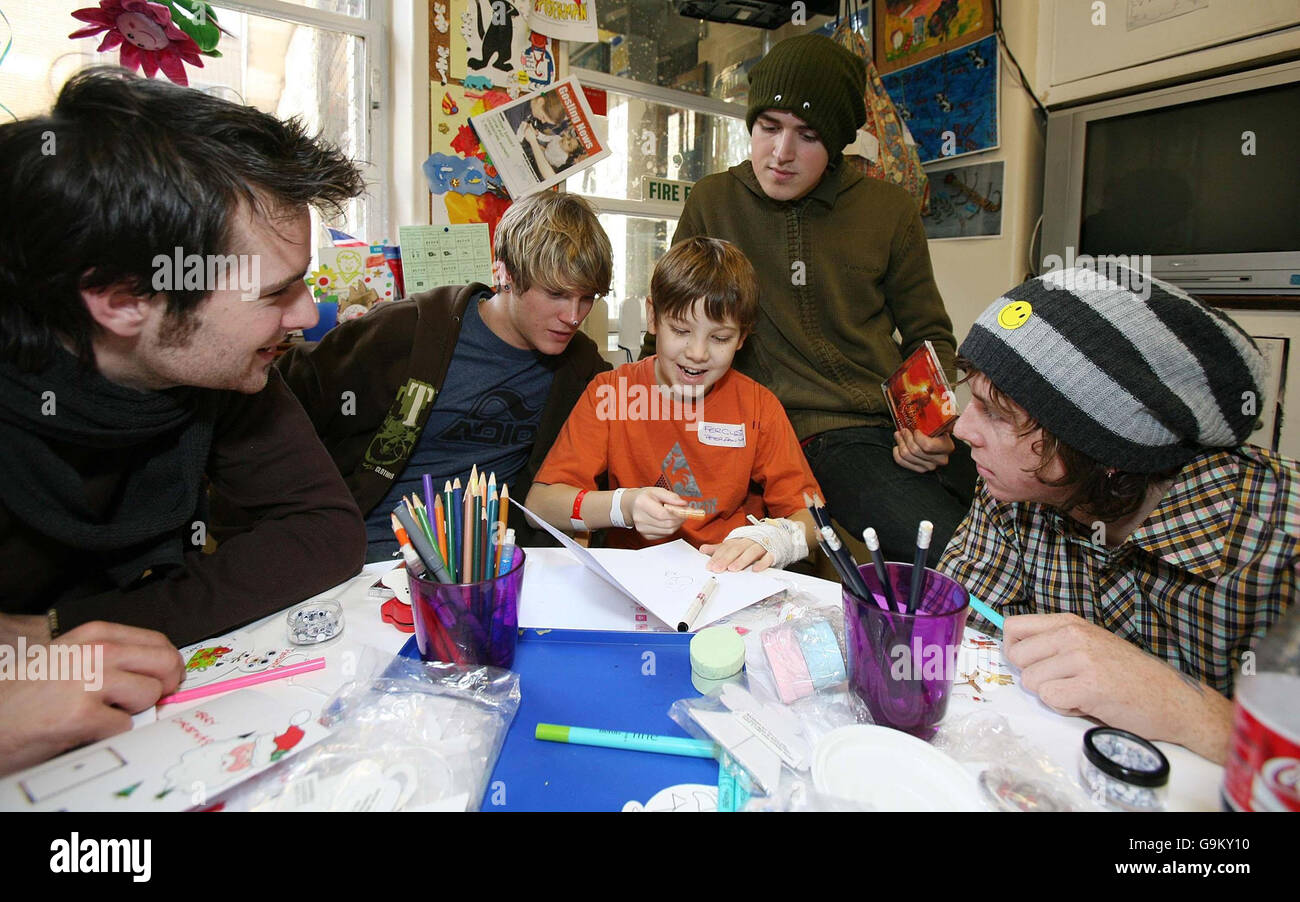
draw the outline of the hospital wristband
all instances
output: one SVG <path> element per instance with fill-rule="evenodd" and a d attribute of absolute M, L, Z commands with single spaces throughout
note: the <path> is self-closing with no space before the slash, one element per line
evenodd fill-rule
<path fill-rule="evenodd" d="M 614 491 L 612 495 L 610 515 L 611 524 L 615 527 L 622 528 L 628 528 L 629 524 L 624 520 L 621 510 L 621 500 L 626 488 L 619 488 Z"/>

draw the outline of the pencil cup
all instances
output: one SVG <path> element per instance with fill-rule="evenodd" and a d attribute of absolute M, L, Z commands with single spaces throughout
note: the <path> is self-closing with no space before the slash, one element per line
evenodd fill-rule
<path fill-rule="evenodd" d="M 917 613 L 900 613 L 898 608 L 888 612 L 882 588 L 871 564 L 858 568 L 873 599 L 864 601 L 843 590 L 850 687 L 867 706 L 876 723 L 904 731 L 928 741 L 945 715 L 956 673 L 958 655 L 969 606 L 969 594 L 959 583 L 927 567 L 925 589 Z M 887 568 L 895 600 L 908 599 L 912 568 L 911 564 L 887 563 Z"/>
<path fill-rule="evenodd" d="M 445 584 L 419 578 L 408 571 L 417 644 L 423 660 L 451 662 L 466 665 L 489 665 L 510 669 L 514 661 L 518 632 L 518 605 L 526 556 L 523 549 L 516 547 L 510 571 L 498 577 L 471 584 Z"/>

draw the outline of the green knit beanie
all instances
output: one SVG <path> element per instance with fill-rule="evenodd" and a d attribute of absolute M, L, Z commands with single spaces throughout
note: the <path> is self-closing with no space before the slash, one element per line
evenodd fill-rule
<path fill-rule="evenodd" d="M 777 109 L 794 114 L 816 130 L 827 150 L 830 164 L 837 163 L 845 147 L 854 141 L 858 130 L 866 121 L 864 98 L 867 71 L 863 61 L 843 46 L 822 35 L 806 34 L 780 41 L 749 72 L 749 103 L 746 118 L 747 128 L 752 132 L 755 120 L 764 110 Z"/>

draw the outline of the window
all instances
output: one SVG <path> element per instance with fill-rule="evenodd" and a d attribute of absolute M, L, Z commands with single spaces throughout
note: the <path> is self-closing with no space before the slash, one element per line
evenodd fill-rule
<path fill-rule="evenodd" d="M 744 26 L 705 22 L 680 16 L 664 0 L 606 0 L 598 8 L 601 42 L 569 45 L 569 71 L 585 86 L 606 92 L 609 157 L 567 180 L 565 190 L 585 196 L 601 211 L 600 219 L 611 239 L 615 261 L 614 286 L 608 298 L 611 334 L 617 331 L 623 303 L 630 301 L 642 309 L 654 263 L 668 249 L 683 203 L 652 198 L 652 180 L 670 180 L 691 183 L 743 161 L 749 156 L 749 135 L 744 123 L 748 72 L 773 42 L 804 28 L 787 27 L 775 32 Z M 809 28 L 830 20 L 815 16 Z"/>
<path fill-rule="evenodd" d="M 375 161 L 383 161 L 387 146 L 385 113 L 371 89 L 385 68 L 386 44 L 382 16 L 383 0 L 233 0 L 214 4 L 218 20 L 228 32 L 220 41 L 221 58 L 203 57 L 203 68 L 186 67 L 191 87 L 286 118 L 300 115 L 311 132 L 319 132 L 363 164 L 370 194 L 349 203 L 343 221 L 328 223 L 366 238 L 378 238 L 388 229 L 386 197 Z M 117 64 L 117 52 L 97 53 L 97 38 L 67 39 L 82 23 L 72 17 L 72 10 L 96 6 L 99 0 L 6 0 L 4 8 L 12 30 L 13 46 L 0 67 L 0 100 L 17 119 L 50 109 L 61 86 L 72 73 L 88 65 Z M 329 244 L 328 235 L 313 211 L 313 226 L 318 244 Z"/>

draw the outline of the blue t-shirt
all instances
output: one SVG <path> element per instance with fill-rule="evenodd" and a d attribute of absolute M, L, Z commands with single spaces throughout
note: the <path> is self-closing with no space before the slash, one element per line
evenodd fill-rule
<path fill-rule="evenodd" d="M 459 337 L 442 387 L 410 459 L 388 493 L 367 517 L 368 561 L 387 559 L 399 549 L 391 528 L 390 514 L 405 494 L 416 494 L 423 498 L 422 474 L 431 473 L 436 491 L 441 492 L 446 481 L 460 478 L 464 486 L 473 465 L 483 472 L 496 474 L 498 486 L 510 482 L 524 468 L 534 446 L 541 414 L 553 383 L 552 358 L 533 350 L 515 348 L 496 336 L 480 318 L 477 304 L 492 295 L 487 291 L 473 298 L 466 309 Z"/>

